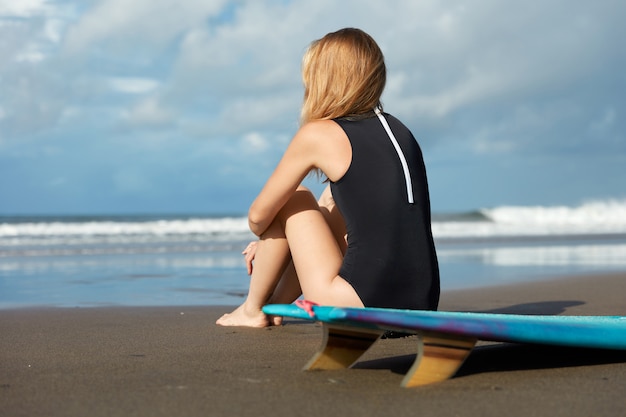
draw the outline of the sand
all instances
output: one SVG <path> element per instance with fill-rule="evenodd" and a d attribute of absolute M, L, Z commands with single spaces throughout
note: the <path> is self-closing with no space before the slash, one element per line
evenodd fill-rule
<path fill-rule="evenodd" d="M 288 319 L 284 326 L 265 329 L 220 328 L 213 324 L 216 318 L 233 307 L 124 307 L 116 308 L 33 308 L 0 311 L 0 416 L 327 416 L 621 416 L 626 415 L 626 352 L 489 343 L 481 343 L 453 379 L 435 385 L 406 389 L 398 385 L 415 356 L 416 338 L 380 340 L 352 370 L 304 372 L 300 370 L 321 342 L 321 328 L 317 324 Z M 622 274 L 576 277 L 529 284 L 442 293 L 441 309 L 514 313 L 584 315 L 626 315 L 626 273 Z"/>

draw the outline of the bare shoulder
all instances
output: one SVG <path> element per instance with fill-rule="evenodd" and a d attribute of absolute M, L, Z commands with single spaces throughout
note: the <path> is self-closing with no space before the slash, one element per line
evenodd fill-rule
<path fill-rule="evenodd" d="M 350 143 L 346 134 L 339 124 L 331 120 L 321 120 L 310 122 L 301 127 L 296 136 L 296 138 L 301 144 L 305 144 L 303 149 L 307 149 L 312 159 L 312 164 L 314 167 L 322 170 L 328 178 L 334 181 L 342 177 L 347 169 L 351 160 L 352 152 Z"/>
<path fill-rule="evenodd" d="M 315 120 L 307 123 L 300 128 L 297 135 L 307 139 L 321 140 L 326 139 L 340 138 L 345 136 L 343 129 L 335 122 L 331 120 Z"/>

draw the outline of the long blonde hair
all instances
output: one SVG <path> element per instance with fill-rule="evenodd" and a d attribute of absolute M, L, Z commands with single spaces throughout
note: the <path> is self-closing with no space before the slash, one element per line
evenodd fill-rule
<path fill-rule="evenodd" d="M 329 34 L 318 40 L 311 43 L 303 58 L 302 73 L 305 90 L 301 116 L 301 125 L 313 120 L 322 120 L 363 114 L 373 110 L 376 106 L 380 106 L 380 98 L 384 89 L 386 80 L 386 69 L 382 52 L 372 37 L 360 29 L 346 28 Z"/>

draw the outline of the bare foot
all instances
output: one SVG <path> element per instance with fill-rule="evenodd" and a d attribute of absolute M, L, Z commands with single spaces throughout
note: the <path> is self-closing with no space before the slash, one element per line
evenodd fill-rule
<path fill-rule="evenodd" d="M 222 326 L 230 326 L 253 327 L 258 328 L 267 327 L 276 322 L 275 318 L 270 321 L 267 315 L 260 310 L 252 309 L 252 312 L 244 303 L 232 312 L 224 315 L 216 321 L 216 324 Z"/>

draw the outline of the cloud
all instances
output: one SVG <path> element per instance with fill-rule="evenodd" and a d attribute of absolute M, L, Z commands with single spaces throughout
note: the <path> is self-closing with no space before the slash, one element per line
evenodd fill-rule
<path fill-rule="evenodd" d="M 126 77 L 114 77 L 109 80 L 112 89 L 118 92 L 132 94 L 139 94 L 152 92 L 159 86 L 160 82 L 157 80 L 148 78 Z"/>
<path fill-rule="evenodd" d="M 558 0 L 539 5 L 482 1 L 468 8 L 461 2 L 403 2 L 401 16 L 387 8 L 353 8 L 350 4 L 334 5 L 338 12 L 329 16 L 325 11 L 328 2 L 218 2 L 191 1 L 178 4 L 168 0 L 123 2 L 119 0 L 105 0 L 87 9 L 77 18 L 68 12 L 51 12 L 50 6 L 36 1 L 19 13 L 46 14 L 48 18 L 16 58 L 34 65 L 48 56 L 34 38 L 62 45 L 62 56 L 68 61 L 49 64 L 48 70 L 78 75 L 74 80 L 47 79 L 51 86 L 42 88 L 44 102 L 47 89 L 64 89 L 59 83 L 67 83 L 77 100 L 101 98 L 121 107 L 118 113 L 123 119 L 142 108 L 141 104 L 123 99 L 108 99 L 95 85 L 108 78 L 113 91 L 139 95 L 160 91 L 150 99 L 153 107 L 177 109 L 181 126 L 194 126 L 189 131 L 228 135 L 261 129 L 293 130 L 296 126 L 301 95 L 299 68 L 301 55 L 308 42 L 330 30 L 351 24 L 369 29 L 384 48 L 388 59 L 390 83 L 384 98 L 388 108 L 414 124 L 436 127 L 444 125 L 451 131 L 466 130 L 464 137 L 476 137 L 481 153 L 490 147 L 485 145 L 489 140 L 495 149 L 507 149 L 495 143 L 503 139 L 487 136 L 490 124 L 502 125 L 503 118 L 513 118 L 507 125 L 522 129 L 516 107 L 541 109 L 550 100 L 557 106 L 564 93 L 571 94 L 573 86 L 604 73 L 611 76 L 606 57 L 616 52 L 606 43 L 620 32 L 610 7 L 572 6 Z M 462 115 L 481 111 L 482 125 L 466 126 Z M 505 102 L 511 106 L 508 115 L 496 104 Z M 96 82 L 85 90 L 85 77 L 93 77 Z M 572 97 L 584 108 L 586 96 Z M 350 9 L 351 19 L 340 17 Z M 65 10 L 76 9 L 65 4 Z"/>
<path fill-rule="evenodd" d="M 210 167 L 215 172 L 230 173 L 247 168 L 246 180 L 261 182 L 280 156 L 289 137 L 297 130 L 302 93 L 299 62 L 308 43 L 332 30 L 348 26 L 360 27 L 374 36 L 384 51 L 388 67 L 388 87 L 383 97 L 386 110 L 399 116 L 414 131 L 426 153 L 444 160 L 450 155 L 498 159 L 569 155 L 573 154 L 607 158 L 626 154 L 625 83 L 626 54 L 619 41 L 626 37 L 626 27 L 621 22 L 626 6 L 619 2 L 590 3 L 549 0 L 539 3 L 476 0 L 470 7 L 464 1 L 397 1 L 393 7 L 373 1 L 188 0 L 180 3 L 172 0 L 101 0 L 96 2 L 25 0 L 0 2 L 0 160 L 25 167 L 31 166 L 18 157 L 46 145 L 65 150 L 64 155 L 84 155 L 112 159 L 105 169 L 122 173 L 117 178 L 131 178 L 120 165 L 149 152 L 153 157 L 145 175 L 168 179 L 180 172 L 190 173 Z M 138 189 L 145 183 L 136 179 L 125 181 Z M 128 151 L 128 158 L 118 158 L 119 150 Z M 176 161 L 160 162 L 172 155 Z"/>
<path fill-rule="evenodd" d="M 39 62 L 54 52 L 64 35 L 65 28 L 76 14 L 75 6 L 67 3 L 53 3 L 41 0 L 5 1 L 0 2 L 0 32 L 3 40 L 0 44 L 0 49 L 3 53 L 0 60 L 5 66 L 13 61 L 22 62 Z"/>
<path fill-rule="evenodd" d="M 267 139 L 261 134 L 257 132 L 251 132 L 243 136 L 243 148 L 244 152 L 254 152 L 265 151 L 269 146 Z"/>
<path fill-rule="evenodd" d="M 84 14 L 78 23 L 68 31 L 65 47 L 72 53 L 84 52 L 94 45 L 109 44 L 128 53 L 132 51 L 135 45 L 140 44 L 153 48 L 158 48 L 191 28 L 204 23 L 207 19 L 220 13 L 226 4 L 226 0 L 189 0 L 182 2 L 177 2 L 169 0 L 136 0 L 129 2 L 122 0 L 106 0 L 100 2 Z"/>
<path fill-rule="evenodd" d="M 45 7 L 45 0 L 23 0 L 19 1 L 6 1 L 0 2 L 0 16 L 8 16 L 24 18 L 31 17 L 40 13 Z"/>
<path fill-rule="evenodd" d="M 167 126 L 174 122 L 174 114 L 169 110 L 163 108 L 156 97 L 148 97 L 139 102 L 133 107 L 129 111 L 125 111 L 122 115 L 122 123 L 129 127 L 150 128 L 150 127 L 159 128 Z"/>
<path fill-rule="evenodd" d="M 390 83 L 385 102 L 399 109 L 397 113 L 417 125 L 430 127 L 429 134 L 437 135 L 441 144 L 456 141 L 468 150 L 477 152 L 532 151 L 538 147 L 544 152 L 560 152 L 571 147 L 572 141 L 580 145 L 591 142 L 591 138 L 580 136 L 590 121 L 584 119 L 599 105 L 611 105 L 602 101 L 618 102 L 624 112 L 624 99 L 607 91 L 605 85 L 608 80 L 623 86 L 624 82 L 617 68 L 623 68 L 625 54 L 618 46 L 618 40 L 626 33 L 615 17 L 619 5 L 606 3 L 601 7 L 552 1 L 537 4 L 478 2 L 467 8 L 448 3 L 438 3 L 439 7 L 421 7 L 419 21 L 414 27 L 400 27 L 398 37 L 415 40 L 410 50 L 401 42 L 388 46 L 387 55 L 390 66 Z M 535 118 L 520 118 L 520 113 L 531 113 L 544 119 L 540 124 Z M 565 139 L 559 131 L 568 132 L 577 131 L 576 138 Z M 512 140 L 518 141 L 516 146 L 508 146 Z"/>

